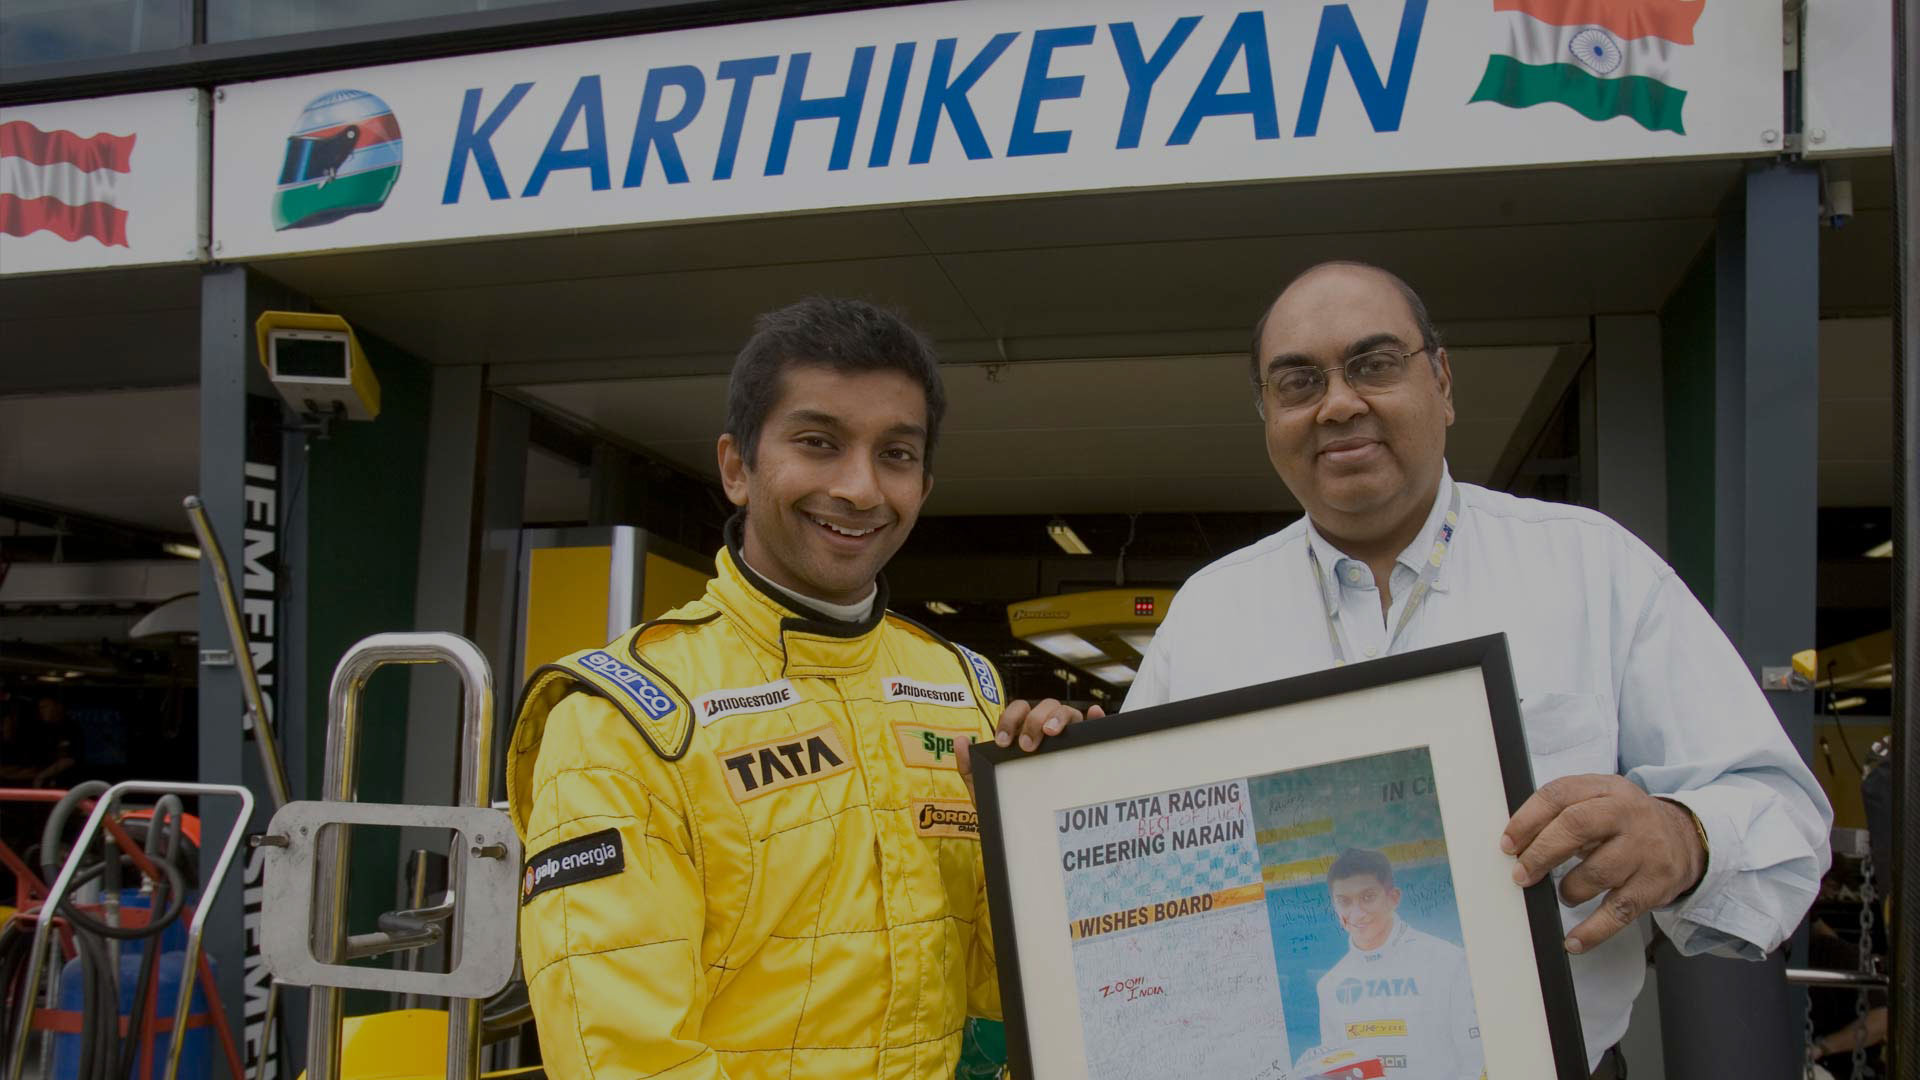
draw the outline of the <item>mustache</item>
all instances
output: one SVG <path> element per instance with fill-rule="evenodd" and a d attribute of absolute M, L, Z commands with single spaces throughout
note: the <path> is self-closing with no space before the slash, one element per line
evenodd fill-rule
<path fill-rule="evenodd" d="M 1384 434 L 1370 425 L 1342 430 L 1325 432 L 1315 441 L 1314 450 L 1316 454 L 1324 451 L 1330 446 L 1343 442 L 1358 440 L 1373 442 L 1386 442 Z"/>

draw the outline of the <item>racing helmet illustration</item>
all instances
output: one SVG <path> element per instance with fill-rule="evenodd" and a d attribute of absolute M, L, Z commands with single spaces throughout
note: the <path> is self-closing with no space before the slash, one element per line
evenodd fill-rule
<path fill-rule="evenodd" d="M 397 118 L 382 99 L 357 88 L 324 93 L 306 105 L 293 131 L 288 136 L 272 203 L 273 224 L 276 231 L 322 225 L 350 215 L 374 211 L 384 205 L 400 174 L 404 146 Z"/>

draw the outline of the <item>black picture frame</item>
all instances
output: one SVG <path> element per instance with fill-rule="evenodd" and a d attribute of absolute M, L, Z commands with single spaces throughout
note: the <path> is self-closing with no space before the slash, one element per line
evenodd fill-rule
<path fill-rule="evenodd" d="M 1508 814 L 1518 811 L 1535 789 L 1506 634 L 1495 634 L 1119 714 L 1074 726 L 1047 741 L 1032 754 L 1055 754 L 1259 711 L 1278 708 L 1476 667 L 1483 680 Z M 999 767 L 1033 755 L 983 744 L 974 751 L 973 766 L 991 920 L 994 937 L 1010 1066 L 1024 1080 L 1052 1080 L 1035 1072 L 1021 964 L 1021 944 L 1013 912 L 1007 853 L 1007 824 L 1000 815 Z M 1548 1026 L 1555 1080 L 1591 1080 L 1554 882 L 1549 876 L 1524 889 L 1524 904 Z"/>

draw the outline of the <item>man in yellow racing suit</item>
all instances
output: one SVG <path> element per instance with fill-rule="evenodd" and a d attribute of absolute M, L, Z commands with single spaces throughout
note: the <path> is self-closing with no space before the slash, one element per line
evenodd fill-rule
<path fill-rule="evenodd" d="M 815 299 L 765 316 L 735 365 L 719 465 L 736 514 L 705 596 L 610 643 L 541 668 L 526 688 L 507 761 L 510 810 L 528 853 L 522 891 L 521 952 L 547 1069 L 553 1078 L 616 1077 L 949 1080 L 968 1016 L 1000 1018 L 975 810 L 957 758 L 962 740 L 992 736 L 1006 696 L 992 663 L 889 611 L 880 568 L 906 537 L 932 479 L 927 465 L 944 403 L 930 348 L 896 317 L 865 304 Z"/>

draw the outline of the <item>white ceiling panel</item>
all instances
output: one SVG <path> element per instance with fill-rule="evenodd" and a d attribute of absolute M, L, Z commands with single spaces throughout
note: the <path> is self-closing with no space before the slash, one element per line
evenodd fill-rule
<path fill-rule="evenodd" d="M 196 386 L 153 390 L 0 397 L 0 493 L 176 533 L 191 531 L 181 501 L 197 489 L 199 480 L 199 394 Z"/>
<path fill-rule="evenodd" d="M 1216 355 L 957 365 L 943 370 L 949 404 L 928 512 L 946 514 L 1099 511 L 1271 510 L 1293 505 L 1278 488 L 1251 399 L 1244 356 Z M 705 476 L 716 476 L 714 445 L 723 414 L 726 380 L 719 375 L 570 383 L 522 389 L 532 399 Z M 1485 481 L 1557 353 L 1552 347 L 1463 349 L 1452 353 L 1460 418 L 1450 436 L 1450 456 L 1461 479 Z M 1031 510 L 1017 509 L 1044 491 L 1057 503 Z"/>
<path fill-rule="evenodd" d="M 937 336 L 979 336 L 978 323 L 934 259 L 909 257 L 498 284 L 467 288 L 428 288 L 349 298 L 336 306 L 351 319 L 393 341 L 442 362 L 535 361 L 708 352 L 731 353 L 748 334 L 757 314 L 811 295 L 876 296 L 902 305 L 922 330 Z"/>

